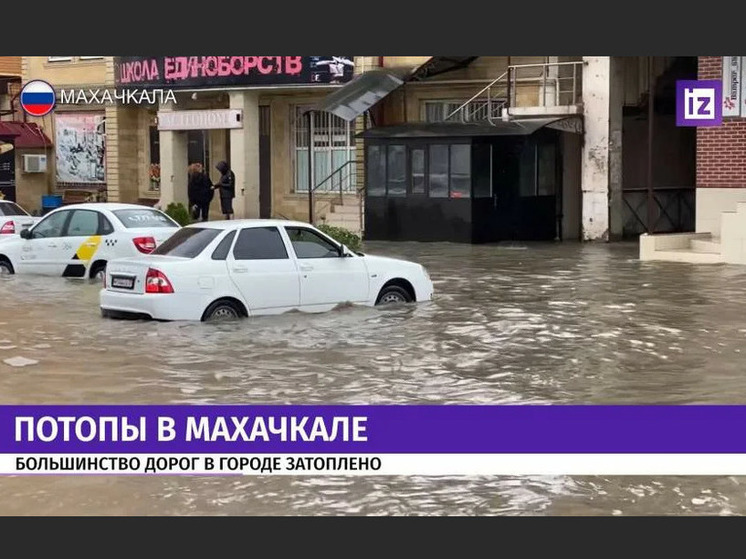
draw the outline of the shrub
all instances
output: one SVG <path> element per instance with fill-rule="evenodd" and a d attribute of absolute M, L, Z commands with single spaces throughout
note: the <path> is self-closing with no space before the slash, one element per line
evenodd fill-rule
<path fill-rule="evenodd" d="M 321 231 L 328 235 L 337 241 L 345 245 L 351 250 L 356 251 L 360 249 L 361 245 L 361 238 L 353 232 L 343 228 L 323 224 L 316 227 Z"/>
<path fill-rule="evenodd" d="M 182 226 L 186 226 L 192 222 L 192 220 L 188 210 L 182 203 L 172 203 L 174 202 L 168 204 L 168 205 L 164 211 L 168 215 L 178 223 Z"/>

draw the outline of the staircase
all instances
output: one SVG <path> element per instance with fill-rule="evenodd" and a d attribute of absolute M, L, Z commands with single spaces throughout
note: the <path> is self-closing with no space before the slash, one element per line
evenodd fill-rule
<path fill-rule="evenodd" d="M 701 264 L 710 264 L 723 263 L 722 246 L 719 238 L 713 237 L 711 233 L 678 233 L 674 234 L 651 235 L 647 234 L 640 235 L 640 259 L 644 261 L 662 261 Z"/>
<path fill-rule="evenodd" d="M 737 202 L 735 211 L 725 211 L 721 212 L 720 236 L 718 237 L 709 232 L 666 234 L 644 234 L 640 236 L 640 260 L 647 261 L 658 261 L 681 262 L 700 264 L 715 264 L 719 263 L 736 264 L 746 264 L 746 202 Z"/>
<path fill-rule="evenodd" d="M 361 206 L 357 204 L 332 204 L 331 209 L 321 218 L 323 224 L 346 229 L 358 235 L 362 235 L 362 228 L 361 217 L 362 213 Z"/>
<path fill-rule="evenodd" d="M 363 223 L 363 204 L 364 196 L 361 190 L 356 189 L 355 179 L 357 166 L 356 160 L 351 159 L 336 169 L 328 176 L 317 184 L 312 190 L 311 213 L 315 224 L 321 223 L 332 226 L 344 228 L 362 237 Z"/>
<path fill-rule="evenodd" d="M 537 64 L 510 65 L 506 71 L 445 117 L 444 122 L 483 123 L 495 125 L 500 121 L 509 120 L 515 116 L 543 116 L 559 114 L 577 114 L 582 103 L 582 61 L 550 62 Z"/>

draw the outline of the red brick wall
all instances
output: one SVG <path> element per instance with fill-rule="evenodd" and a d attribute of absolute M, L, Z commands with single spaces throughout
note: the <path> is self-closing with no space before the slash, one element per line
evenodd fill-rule
<path fill-rule="evenodd" d="M 746 188 L 746 118 L 734 117 L 726 117 L 722 126 L 714 127 L 703 127 L 697 129 L 696 166 L 696 184 L 698 188 L 708 187 L 721 188 Z M 698 57 L 698 79 L 721 79 L 722 63 L 722 57 Z"/>

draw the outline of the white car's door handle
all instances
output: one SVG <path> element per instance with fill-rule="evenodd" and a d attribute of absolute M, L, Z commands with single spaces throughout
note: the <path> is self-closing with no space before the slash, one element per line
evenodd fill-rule
<path fill-rule="evenodd" d="M 49 244 L 48 242 L 48 247 L 51 247 L 56 248 L 58 244 L 51 242 Z"/>
<path fill-rule="evenodd" d="M 90 242 L 92 243 L 85 243 L 85 246 L 92 247 L 98 246 L 96 245 L 98 244 Z"/>
<path fill-rule="evenodd" d="M 300 270 L 303 271 L 311 271 L 314 269 L 312 265 L 306 264 L 301 264 L 300 266 Z"/>
<path fill-rule="evenodd" d="M 248 272 L 248 268 L 244 267 L 233 267 L 232 270 L 236 273 L 244 273 Z"/>

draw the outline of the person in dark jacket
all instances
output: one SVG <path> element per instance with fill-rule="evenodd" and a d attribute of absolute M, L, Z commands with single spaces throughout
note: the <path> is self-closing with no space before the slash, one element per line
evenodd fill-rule
<path fill-rule="evenodd" d="M 188 190 L 187 192 L 188 196 L 188 209 L 193 219 L 197 219 L 197 215 L 199 208 L 197 203 L 198 195 L 198 191 L 200 187 L 201 180 L 199 176 L 199 164 L 193 163 L 189 165 L 187 172 Z"/>
<path fill-rule="evenodd" d="M 226 161 L 221 161 L 216 165 L 216 169 L 221 173 L 220 179 L 213 189 L 219 189 L 221 210 L 226 219 L 232 219 L 234 214 L 233 205 L 233 199 L 235 196 L 235 189 L 236 177 Z"/>
<path fill-rule="evenodd" d="M 211 181 L 200 162 L 190 165 L 189 172 L 188 193 L 190 208 L 193 219 L 201 221 L 208 221 L 209 217 L 209 209 L 214 193 Z"/>

